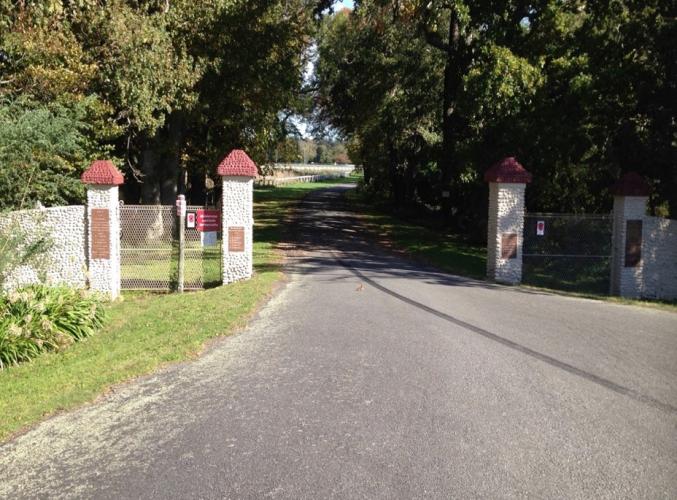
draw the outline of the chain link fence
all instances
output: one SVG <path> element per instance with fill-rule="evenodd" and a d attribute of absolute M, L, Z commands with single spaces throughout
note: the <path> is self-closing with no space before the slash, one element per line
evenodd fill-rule
<path fill-rule="evenodd" d="M 192 228 L 186 227 L 185 232 L 184 269 L 184 290 L 197 290 L 220 285 L 222 281 L 221 268 L 222 264 L 221 253 L 221 231 L 217 232 L 213 239 L 203 237 L 206 233 L 199 232 L 196 227 Z M 187 206 L 187 213 L 196 212 L 205 207 L 199 206 Z"/>
<path fill-rule="evenodd" d="M 145 205 L 126 205 L 121 207 L 121 285 L 123 290 L 143 290 L 172 291 L 178 289 L 179 237 L 178 219 L 175 206 Z M 200 232 L 195 228 L 185 228 L 183 290 L 198 290 L 212 286 L 218 286 L 221 282 L 221 257 L 220 232 L 212 240 L 205 240 Z M 196 211 L 204 207 L 188 207 L 188 211 Z"/>
<path fill-rule="evenodd" d="M 612 215 L 534 213 L 525 215 L 524 224 L 523 255 L 523 283 L 538 286 L 584 293 L 606 294 L 609 292 L 612 248 Z"/>

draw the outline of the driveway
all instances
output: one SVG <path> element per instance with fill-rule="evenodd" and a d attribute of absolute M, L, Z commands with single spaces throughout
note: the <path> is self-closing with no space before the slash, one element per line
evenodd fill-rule
<path fill-rule="evenodd" d="M 141 498 L 509 498 L 677 498 L 677 313 L 522 290 L 453 277 L 382 252 L 362 237 L 354 217 L 342 207 L 340 187 L 314 193 L 299 209 L 294 240 L 289 242 L 289 281 L 240 335 L 219 341 L 200 360 L 176 366 L 122 387 L 99 402 L 48 420 L 0 449 L 0 498 L 49 497 Z"/>

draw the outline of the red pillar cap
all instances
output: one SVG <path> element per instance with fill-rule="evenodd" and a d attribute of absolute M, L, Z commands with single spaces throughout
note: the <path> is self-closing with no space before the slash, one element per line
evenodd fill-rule
<path fill-rule="evenodd" d="M 502 183 L 521 183 L 526 184 L 531 182 L 532 178 L 532 174 L 527 171 L 514 157 L 506 157 L 492 166 L 485 172 L 484 179 L 487 182 Z"/>
<path fill-rule="evenodd" d="M 111 161 L 105 160 L 95 160 L 81 176 L 81 181 L 86 184 L 103 185 L 111 185 L 115 186 L 124 184 L 124 179 L 123 175 L 115 166 Z"/>
<path fill-rule="evenodd" d="M 642 176 L 635 172 L 628 172 L 621 177 L 611 188 L 611 194 L 618 196 L 649 196 L 651 193 L 651 188 Z"/>
<path fill-rule="evenodd" d="M 256 177 L 258 174 L 258 170 L 256 165 L 246 153 L 245 151 L 238 149 L 234 149 L 224 158 L 218 166 L 217 171 L 218 175 L 223 176 L 235 176 Z"/>

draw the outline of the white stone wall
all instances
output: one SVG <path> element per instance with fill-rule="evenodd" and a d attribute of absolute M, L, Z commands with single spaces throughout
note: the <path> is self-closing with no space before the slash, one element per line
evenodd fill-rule
<path fill-rule="evenodd" d="M 641 296 L 646 298 L 667 299 L 677 299 L 677 220 L 646 216 L 643 223 L 642 262 L 643 266 Z"/>
<path fill-rule="evenodd" d="M 120 252 L 120 224 L 119 191 L 117 186 L 109 186 L 87 185 L 87 198 L 88 202 L 87 211 L 88 222 L 91 223 L 91 208 L 103 208 L 109 210 L 110 225 L 109 229 L 110 259 L 92 259 L 91 254 L 92 243 L 90 230 L 88 238 L 89 264 L 89 281 L 91 289 L 103 293 L 113 299 L 119 296 L 121 287 Z"/>
<path fill-rule="evenodd" d="M 644 263 L 643 259 L 636 267 L 625 267 L 626 220 L 644 220 L 646 212 L 647 197 L 614 196 L 613 221 L 612 257 L 611 293 L 625 297 L 640 297 L 642 293 L 643 269 Z"/>
<path fill-rule="evenodd" d="M 37 268 L 29 265 L 19 267 L 13 271 L 3 284 L 4 289 L 14 289 L 24 285 L 41 282 L 43 277 L 47 284 L 65 284 L 83 289 L 86 285 L 87 271 L 85 221 L 85 206 L 65 206 L 59 207 L 11 212 L 0 221 L 0 226 L 11 230 L 15 228 L 36 235 L 42 235 L 50 241 L 50 249 L 39 258 L 40 263 Z"/>
<path fill-rule="evenodd" d="M 491 279 L 501 283 L 516 284 L 521 282 L 522 274 L 522 246 L 524 219 L 524 197 L 526 185 L 521 183 L 495 183 L 491 182 L 490 187 L 488 222 L 488 239 L 487 276 Z M 513 259 L 501 259 L 501 242 L 503 233 L 515 233 L 517 237 L 517 257 Z"/>
<path fill-rule="evenodd" d="M 222 238 L 223 282 L 225 284 L 252 277 L 253 271 L 253 178 L 245 177 L 235 177 L 223 176 Z M 228 252 L 228 227 L 244 227 L 244 252 Z"/>
<path fill-rule="evenodd" d="M 616 196 L 614 200 L 611 293 L 622 297 L 635 298 L 677 299 L 677 221 L 645 215 L 648 197 Z M 626 224 L 628 220 L 642 220 L 642 237 L 641 260 L 636 267 L 625 267 Z"/>

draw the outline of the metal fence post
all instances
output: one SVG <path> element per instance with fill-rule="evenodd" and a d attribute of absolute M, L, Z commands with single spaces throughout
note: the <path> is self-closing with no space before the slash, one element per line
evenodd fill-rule
<path fill-rule="evenodd" d="M 186 206 L 185 195 L 179 195 L 176 202 L 177 209 L 178 223 L 179 252 L 178 259 L 178 268 L 177 291 L 181 294 L 184 290 L 184 280 L 185 258 L 185 228 Z"/>

